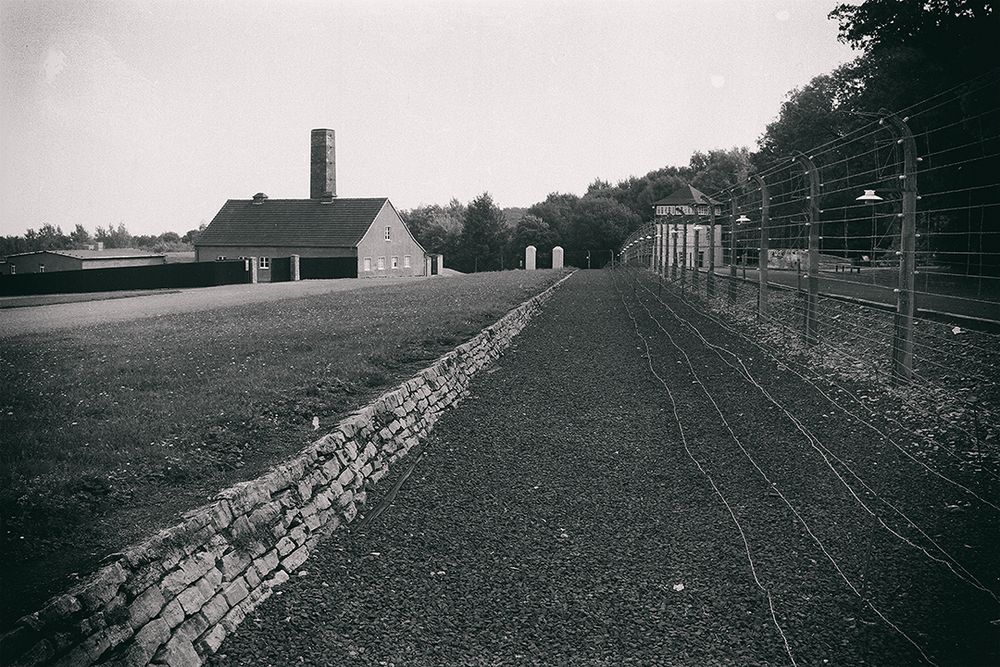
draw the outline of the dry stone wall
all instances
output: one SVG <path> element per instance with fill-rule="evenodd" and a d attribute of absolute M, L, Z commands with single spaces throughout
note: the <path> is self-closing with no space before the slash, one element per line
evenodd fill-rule
<path fill-rule="evenodd" d="M 105 565 L 74 588 L 49 600 L 44 608 L 19 620 L 13 630 L 0 637 L 0 663 L 7 665 L 199 665 L 247 615 L 301 567 L 322 536 L 355 519 L 370 489 L 426 435 L 442 412 L 462 399 L 474 374 L 497 358 L 557 287 L 557 282 L 408 380 L 342 420 L 333 431 L 257 479 L 226 488 L 211 503 L 187 513 L 181 523 L 105 559 Z"/>

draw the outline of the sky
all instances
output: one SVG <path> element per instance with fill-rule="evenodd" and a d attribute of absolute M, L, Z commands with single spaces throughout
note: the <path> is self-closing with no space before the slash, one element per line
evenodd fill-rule
<path fill-rule="evenodd" d="M 226 200 L 264 192 L 273 199 L 309 196 L 310 129 L 336 130 L 337 191 L 340 197 L 386 196 L 400 209 L 458 199 L 464 203 L 488 190 L 500 206 L 529 206 L 555 191 L 582 194 L 596 177 L 613 182 L 669 165 L 686 166 L 693 151 L 754 145 L 790 91 L 856 55 L 837 40 L 837 23 L 826 18 L 838 0 L 461 1 L 421 0 L 402 2 L 148 0 L 134 1 L 0 0 L 0 234 L 19 234 L 47 223 L 70 229 L 125 224 L 133 234 L 182 233 L 210 220 Z"/>

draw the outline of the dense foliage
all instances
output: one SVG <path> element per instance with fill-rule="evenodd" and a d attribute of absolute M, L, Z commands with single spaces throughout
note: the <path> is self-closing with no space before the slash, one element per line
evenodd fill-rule
<path fill-rule="evenodd" d="M 461 270 L 493 270 L 519 267 L 525 246 L 534 245 L 545 253 L 557 244 L 568 250 L 600 252 L 617 248 L 628 234 L 653 218 L 653 202 L 690 183 L 706 192 L 713 192 L 730 186 L 746 175 L 750 153 L 744 148 L 695 153 L 686 167 L 664 167 L 640 177 L 630 177 L 613 185 L 607 181 L 595 180 L 583 196 L 567 193 L 551 193 L 542 201 L 527 208 L 498 209 L 486 193 L 466 206 L 453 199 L 447 206 L 431 205 L 401 211 L 403 219 L 426 250 L 444 254 L 446 265 Z M 487 216 L 483 197 L 487 198 L 494 211 Z"/>
<path fill-rule="evenodd" d="M 157 235 L 132 235 L 122 222 L 115 227 L 109 226 L 105 228 L 98 226 L 92 235 L 81 223 L 76 225 L 74 230 L 67 235 L 60 227 L 49 224 L 42 225 L 38 230 L 28 229 L 24 235 L 0 236 L 0 258 L 13 254 L 43 250 L 56 250 L 85 249 L 100 242 L 106 249 L 123 248 L 136 248 L 159 252 L 179 252 L 192 250 L 192 243 L 200 230 L 196 229 L 188 231 L 183 237 L 175 232 L 167 232 Z"/>
<path fill-rule="evenodd" d="M 881 112 L 899 112 L 916 138 L 917 154 L 923 158 L 918 174 L 918 189 L 924 197 L 920 205 L 923 249 L 939 263 L 968 265 L 977 258 L 984 273 L 1000 271 L 991 258 L 1000 253 L 1000 237 L 976 231 L 981 211 L 997 206 L 996 174 L 1000 169 L 1000 125 L 993 40 L 1000 34 L 1000 16 L 992 3 L 979 0 L 867 0 L 857 5 L 839 5 L 829 16 L 839 22 L 841 40 L 860 51 L 858 58 L 790 93 L 776 118 L 766 129 L 750 162 L 763 171 L 797 151 L 810 152 L 821 146 L 823 154 L 816 159 L 824 183 L 823 206 L 827 211 L 847 208 L 859 193 L 858 184 L 875 187 L 891 202 L 899 201 L 901 152 L 887 126 L 875 133 L 867 128 Z M 869 223 L 857 219 L 842 223 L 826 218 L 823 234 L 868 243 Z M 777 200 L 803 183 L 784 180 L 771 194 Z M 895 246 L 890 243 L 880 250 L 890 252 Z M 860 251 L 846 245 L 848 254 Z"/>

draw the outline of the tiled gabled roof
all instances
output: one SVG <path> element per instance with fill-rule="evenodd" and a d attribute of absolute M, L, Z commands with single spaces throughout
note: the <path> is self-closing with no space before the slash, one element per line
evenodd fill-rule
<path fill-rule="evenodd" d="M 265 199 L 259 205 L 251 200 L 228 200 L 212 221 L 195 240 L 195 246 L 293 246 L 316 247 L 353 247 L 358 244 L 388 199 L 382 198 L 334 198 L 331 203 L 323 203 L 318 199 Z"/>
<path fill-rule="evenodd" d="M 687 185 L 686 187 L 676 190 L 666 197 L 653 203 L 652 206 L 663 205 L 689 205 L 700 204 L 704 205 L 713 204 L 718 205 L 722 203 L 709 197 L 691 185 Z"/>

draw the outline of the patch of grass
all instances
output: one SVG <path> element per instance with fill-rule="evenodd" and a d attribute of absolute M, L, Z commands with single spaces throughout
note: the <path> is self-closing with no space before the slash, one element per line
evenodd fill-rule
<path fill-rule="evenodd" d="M 491 273 L 397 284 L 242 306 L 0 340 L 0 549 L 5 554 L 0 570 L 0 590 L 4 591 L 0 628 L 65 587 L 68 572 L 86 573 L 103 556 L 149 534 L 229 484 L 258 475 L 270 465 L 295 452 L 352 409 L 405 378 L 562 276 L 556 271 Z M 320 418 L 321 432 L 312 431 L 313 416 Z"/>

